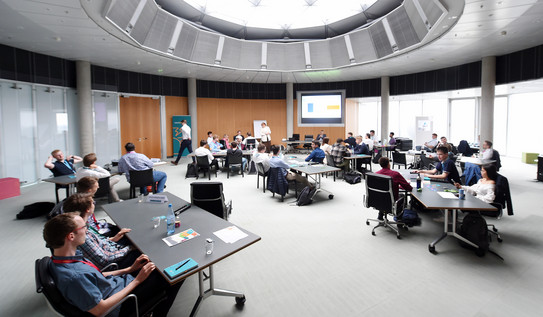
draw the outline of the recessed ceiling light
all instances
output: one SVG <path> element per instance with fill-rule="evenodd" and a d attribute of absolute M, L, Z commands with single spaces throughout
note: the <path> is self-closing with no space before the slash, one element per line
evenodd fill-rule
<path fill-rule="evenodd" d="M 157 72 L 162 73 L 163 72 L 163 68 L 162 70 L 161 68 L 157 70 Z"/>
<path fill-rule="evenodd" d="M 504 30 L 503 32 L 502 30 L 500 34 L 503 36 L 505 36 L 507 33 L 508 32 Z"/>

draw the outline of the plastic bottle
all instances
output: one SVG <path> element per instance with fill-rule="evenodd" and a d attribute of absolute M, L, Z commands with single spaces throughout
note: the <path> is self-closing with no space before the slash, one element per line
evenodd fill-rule
<path fill-rule="evenodd" d="M 416 180 L 416 185 L 417 189 L 420 189 L 421 188 L 422 180 L 420 174 L 421 173 L 419 173 Z"/>
<path fill-rule="evenodd" d="M 175 232 L 175 216 L 173 211 L 172 204 L 169 204 L 168 208 L 168 212 L 166 217 L 167 225 L 167 234 L 168 236 L 174 234 Z"/>

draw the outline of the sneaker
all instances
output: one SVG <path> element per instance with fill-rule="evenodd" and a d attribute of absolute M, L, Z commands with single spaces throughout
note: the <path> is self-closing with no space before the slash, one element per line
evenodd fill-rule
<path fill-rule="evenodd" d="M 172 161 L 171 160 L 171 164 L 172 164 L 176 166 L 178 165 L 178 162 Z"/>

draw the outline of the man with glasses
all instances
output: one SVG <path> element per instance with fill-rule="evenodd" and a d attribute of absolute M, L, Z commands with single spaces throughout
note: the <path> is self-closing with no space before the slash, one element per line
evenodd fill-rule
<path fill-rule="evenodd" d="M 101 273 L 98 268 L 84 258 L 78 247 L 86 241 L 87 224 L 83 218 L 73 213 L 66 213 L 53 218 L 44 225 L 43 236 L 48 246 L 54 249 L 50 269 L 58 289 L 68 302 L 82 310 L 97 316 L 101 316 L 129 294 L 137 294 L 139 307 L 147 306 L 146 301 L 154 295 L 166 291 L 166 299 L 160 302 L 153 310 L 153 317 L 166 316 L 183 282 L 171 286 L 156 272 L 154 263 L 150 262 L 148 256 L 144 255 L 139 256 L 128 268 Z M 119 307 L 111 312 L 108 316 L 123 316 L 130 315 L 134 310 L 134 301 L 128 300 Z"/>

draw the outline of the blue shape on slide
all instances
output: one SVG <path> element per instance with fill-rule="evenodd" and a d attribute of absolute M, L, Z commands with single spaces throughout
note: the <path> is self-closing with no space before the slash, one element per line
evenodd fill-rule
<path fill-rule="evenodd" d="M 308 103 L 308 112 L 313 112 L 313 103 Z"/>

